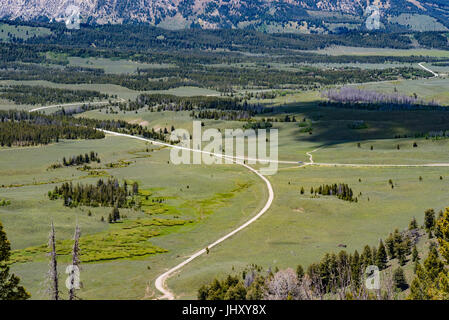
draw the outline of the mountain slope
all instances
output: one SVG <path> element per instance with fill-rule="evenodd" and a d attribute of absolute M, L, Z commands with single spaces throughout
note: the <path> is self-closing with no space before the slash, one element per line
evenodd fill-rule
<path fill-rule="evenodd" d="M 445 30 L 444 26 L 449 27 L 449 2 L 445 0 L 368 0 L 230 0 L 0 0 L 0 18 L 7 19 L 36 20 L 62 20 L 66 15 L 66 10 L 69 5 L 79 6 L 83 22 L 100 24 L 113 23 L 148 23 L 174 29 L 190 27 L 211 28 L 254 28 L 269 31 L 326 32 L 341 28 L 354 29 L 362 28 L 367 17 L 364 13 L 368 3 L 377 5 L 380 9 L 383 28 L 403 28 L 414 29 L 425 21 L 428 29 Z"/>

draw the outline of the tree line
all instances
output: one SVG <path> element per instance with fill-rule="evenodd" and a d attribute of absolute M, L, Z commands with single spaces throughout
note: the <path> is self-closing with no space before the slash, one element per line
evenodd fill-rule
<path fill-rule="evenodd" d="M 412 47 L 412 42 L 406 34 L 375 32 L 377 33 L 355 31 L 342 34 L 295 34 L 291 33 L 269 34 L 247 29 L 232 29 L 210 30 L 195 29 L 194 33 L 189 30 L 167 30 L 147 25 L 137 24 L 90 26 L 85 24 L 81 30 L 71 31 L 66 29 L 63 23 L 42 23 L 38 26 L 49 28 L 53 31 L 50 36 L 29 39 L 24 43 L 37 44 L 57 44 L 61 46 L 72 46 L 75 42 L 79 48 L 90 48 L 94 43 L 97 48 L 108 49 L 119 49 L 123 50 L 136 49 L 143 51 L 155 50 L 159 51 L 188 50 L 192 49 L 205 50 L 227 49 L 232 51 L 241 50 L 260 53 L 273 53 L 280 49 L 303 50 L 315 50 L 334 45 L 351 46 L 362 46 L 380 48 L 393 48 L 406 49 Z"/>
<path fill-rule="evenodd" d="M 64 103 L 88 101 L 101 100 L 110 98 L 107 94 L 103 94 L 97 91 L 87 90 L 74 90 L 54 88 L 39 86 L 16 85 L 18 86 L 0 86 L 0 98 L 12 101 L 16 104 L 37 105 L 35 104 L 42 105 L 52 103 Z"/>
<path fill-rule="evenodd" d="M 189 64 L 179 67 L 171 67 L 142 69 L 136 74 L 107 74 L 101 69 L 67 66 L 63 68 L 49 67 L 41 65 L 18 63 L 14 64 L 8 63 L 0 66 L 0 80 L 45 80 L 58 83 L 73 84 L 91 83 L 108 84 L 114 84 L 138 91 L 163 90 L 183 86 L 195 86 L 213 89 L 223 92 L 231 92 L 237 87 L 243 89 L 265 88 L 274 89 L 294 88 L 304 90 L 311 90 L 330 85 L 391 80 L 402 78 L 409 79 L 431 77 L 429 73 L 424 70 L 412 67 L 402 67 L 381 69 L 341 68 L 330 68 L 326 69 L 307 66 L 302 66 L 296 70 L 283 70 L 266 67 L 241 67 L 231 66 L 221 67 L 198 64 Z"/>
<path fill-rule="evenodd" d="M 61 139 L 99 139 L 104 138 L 103 132 L 96 130 L 92 127 L 85 126 L 86 121 L 73 118 L 61 117 L 46 115 L 35 113 L 30 113 L 23 111 L 9 110 L 11 111 L 0 111 L 0 146 L 4 147 L 21 146 L 32 146 L 57 142 Z"/>
<path fill-rule="evenodd" d="M 67 166 L 78 166 L 84 164 L 88 164 L 92 162 L 96 162 L 100 164 L 101 160 L 98 156 L 98 153 L 91 151 L 90 154 L 87 153 L 76 156 L 67 157 L 63 157 L 62 161 L 63 162 L 58 165 L 69 167 Z"/>
<path fill-rule="evenodd" d="M 10 110 L 8 111 L 0 111 L 0 147 L 25 146 L 31 146 L 55 142 L 59 142 L 60 139 L 101 139 L 105 137 L 104 133 L 100 129 L 135 135 L 140 135 L 146 138 L 164 141 L 169 141 L 168 130 L 163 130 L 155 131 L 154 128 L 149 129 L 145 128 L 138 124 L 132 124 L 122 120 L 102 120 L 83 118 L 82 117 L 76 118 L 63 113 L 47 115 L 36 112 L 31 113 L 23 111 Z"/>
<path fill-rule="evenodd" d="M 39 63 L 63 65 L 68 65 L 70 60 L 62 58 L 55 59 L 47 53 L 53 53 L 62 57 L 67 56 L 73 56 L 85 58 L 93 57 L 100 58 L 131 60 L 144 63 L 165 63 L 174 64 L 181 67 L 192 64 L 228 64 L 249 62 L 258 64 L 275 63 L 289 63 L 293 64 L 312 63 L 363 63 L 367 64 L 386 63 L 395 63 L 443 62 L 449 59 L 444 57 L 396 56 L 370 56 L 348 55 L 331 56 L 312 52 L 304 52 L 299 53 L 292 51 L 280 52 L 279 48 L 275 51 L 279 54 L 273 55 L 247 55 L 241 52 L 233 52 L 205 51 L 198 49 L 189 49 L 188 56 L 184 50 L 169 50 L 152 48 L 151 54 L 143 54 L 139 48 L 129 48 L 125 51 L 114 48 L 77 47 L 73 42 L 63 47 L 58 44 L 44 44 L 34 40 L 34 44 L 16 43 L 0 43 L 0 65 L 9 62 Z"/>
<path fill-rule="evenodd" d="M 64 206 L 72 207 L 76 207 L 80 205 L 96 207 L 101 206 L 107 207 L 128 208 L 132 207 L 136 204 L 134 196 L 138 194 L 139 188 L 137 182 L 135 182 L 129 187 L 126 181 L 121 185 L 117 179 L 112 179 L 112 178 L 105 181 L 99 179 L 96 184 L 79 184 L 73 185 L 72 182 L 62 184 L 60 187 L 56 186 L 53 191 L 48 191 L 48 196 L 50 200 L 63 199 Z"/>

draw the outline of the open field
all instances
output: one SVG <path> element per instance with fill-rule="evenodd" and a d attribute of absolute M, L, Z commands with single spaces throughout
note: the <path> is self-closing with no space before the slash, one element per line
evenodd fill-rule
<path fill-rule="evenodd" d="M 411 165 L 418 164 L 427 164 L 449 162 L 449 140 L 403 139 L 384 139 L 386 140 L 362 141 L 359 149 L 357 142 L 350 142 L 326 146 L 314 153 L 314 162 L 331 163 L 371 164 L 407 164 Z M 416 141 L 418 147 L 412 147 Z M 369 150 L 372 145 L 374 150 Z M 399 144 L 400 150 L 396 149 Z"/>
<path fill-rule="evenodd" d="M 80 224 L 84 236 L 92 235 L 111 229 L 108 224 L 100 221 L 100 217 L 108 214 L 111 209 L 82 207 L 73 209 L 63 207 L 62 201 L 49 201 L 46 193 L 58 184 L 45 183 L 55 178 L 56 172 L 46 172 L 47 166 L 66 155 L 97 150 L 99 157 L 111 162 L 126 159 L 135 162 L 127 167 L 106 170 L 108 174 L 118 178 L 139 181 L 141 188 L 153 190 L 154 195 L 167 198 L 167 207 L 162 213 L 146 214 L 139 211 L 123 210 L 122 214 L 127 215 L 130 222 L 138 218 L 193 219 L 194 223 L 178 227 L 156 228 L 162 234 L 150 240 L 153 245 L 163 248 L 169 252 L 142 258 L 99 263 L 84 264 L 83 273 L 86 289 L 82 298 L 142 298 L 145 293 L 146 281 L 179 258 L 188 253 L 194 248 L 200 247 L 235 225 L 247 219 L 255 210 L 264 197 L 264 191 L 256 177 L 235 166 L 220 166 L 216 167 L 200 166 L 185 168 L 168 164 L 168 150 L 163 150 L 145 153 L 146 143 L 134 142 L 123 138 L 109 137 L 105 140 L 91 141 L 66 142 L 46 147 L 0 150 L 3 171 L 1 184 L 27 184 L 27 186 L 1 189 L 2 197 L 12 201 L 8 209 L 0 208 L 0 215 L 10 239 L 14 250 L 46 244 L 50 221 L 54 220 L 58 239 L 70 239 L 76 220 Z M 39 288 L 45 277 L 47 263 L 44 256 L 40 255 L 33 258 L 34 262 L 13 264 L 13 269 L 22 277 L 25 284 L 32 293 L 34 298 L 44 298 L 43 292 L 39 292 Z M 73 182 L 92 183 L 99 178 L 82 179 L 83 174 L 74 168 L 56 169 L 59 178 L 74 179 Z M 127 275 L 119 281 L 115 282 L 116 287 L 111 291 L 110 284 L 100 280 L 105 277 L 104 268 L 111 271 L 119 268 Z M 35 165 L 30 172 L 28 160 L 33 158 Z M 23 224 L 23 219 L 34 222 Z M 131 285 L 124 288 L 123 281 Z M 13 163 L 10 159 L 22 159 Z M 244 199 L 254 199 L 250 201 L 241 201 Z M 92 216 L 87 216 L 90 209 Z M 152 268 L 147 270 L 149 264 Z"/>
<path fill-rule="evenodd" d="M 269 178 L 276 192 L 275 202 L 269 212 L 248 229 L 242 232 L 184 268 L 180 273 L 168 281 L 168 286 L 182 298 L 196 298 L 196 292 L 192 288 L 211 281 L 215 276 L 220 278 L 234 270 L 239 273 L 249 262 L 261 265 L 264 269 L 277 267 L 281 268 L 294 267 L 298 264 L 305 266 L 313 262 L 319 261 L 326 252 L 340 252 L 339 244 L 345 244 L 349 253 L 357 249 L 360 253 L 365 244 L 377 245 L 379 238 L 384 238 L 396 228 L 405 229 L 412 217 L 416 217 L 421 224 L 425 208 L 433 207 L 438 210 L 448 205 L 445 195 L 449 188 L 446 180 L 439 181 L 439 175 L 448 175 L 449 169 L 420 169 L 412 168 L 398 169 L 305 167 L 307 168 L 281 168 L 278 174 Z M 311 198 L 309 190 L 322 184 L 339 182 L 348 183 L 356 194 L 363 192 L 358 203 L 350 203 L 330 197 Z M 388 183 L 390 177 L 394 182 L 396 187 L 392 190 Z M 305 187 L 305 195 L 300 195 L 300 187 Z M 418 179 L 419 175 L 425 177 L 421 183 Z M 363 182 L 358 182 L 359 177 Z"/>

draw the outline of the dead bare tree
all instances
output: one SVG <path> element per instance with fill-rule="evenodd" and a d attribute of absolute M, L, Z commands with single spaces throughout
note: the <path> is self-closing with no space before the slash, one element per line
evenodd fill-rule
<path fill-rule="evenodd" d="M 344 260 L 339 260 L 337 266 L 337 272 L 339 276 L 338 278 L 338 282 L 335 286 L 340 300 L 347 300 L 347 294 L 346 294 L 348 289 L 351 285 L 351 269 L 350 265 L 346 259 Z"/>
<path fill-rule="evenodd" d="M 300 287 L 300 300 L 313 300 L 313 292 L 311 279 L 309 275 L 307 274 L 305 274 L 301 282 Z"/>
<path fill-rule="evenodd" d="M 76 225 L 74 237 L 74 243 L 72 251 L 72 267 L 71 267 L 69 276 L 70 281 L 69 296 L 69 300 L 74 300 L 78 298 L 76 295 L 75 290 L 76 290 L 75 285 L 75 270 L 79 270 L 80 260 L 79 258 L 80 254 L 79 239 L 81 235 L 81 233 L 80 229 L 78 225 Z"/>
<path fill-rule="evenodd" d="M 270 278 L 267 283 L 267 290 L 264 297 L 268 300 L 288 300 L 286 299 L 298 300 L 300 293 L 300 287 L 298 279 L 296 274 L 293 269 L 289 268 L 288 269 L 279 271 Z"/>
<path fill-rule="evenodd" d="M 49 240 L 48 245 L 50 249 L 49 256 L 50 257 L 48 277 L 49 283 L 48 292 L 50 296 L 50 299 L 55 300 L 59 300 L 58 272 L 57 267 L 56 241 L 55 238 L 55 231 L 53 221 L 51 224 L 51 228 L 49 236 Z"/>

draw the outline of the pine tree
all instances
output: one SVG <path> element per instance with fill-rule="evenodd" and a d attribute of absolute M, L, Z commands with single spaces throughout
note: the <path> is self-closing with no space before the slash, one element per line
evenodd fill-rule
<path fill-rule="evenodd" d="M 433 237 L 432 236 L 432 230 L 435 224 L 435 213 L 434 209 L 428 209 L 425 211 L 424 226 L 429 235 L 429 238 Z"/>
<path fill-rule="evenodd" d="M 439 249 L 441 254 L 445 259 L 447 264 L 448 263 L 449 265 L 449 208 L 447 208 L 440 218 L 438 220 L 437 224 L 437 228 L 438 232 L 436 232 L 436 233 L 438 237 Z"/>
<path fill-rule="evenodd" d="M 428 257 L 425 259 L 424 264 L 423 263 L 428 278 L 432 281 L 433 281 L 437 278 L 440 273 L 444 271 L 444 263 L 440 260 L 438 252 L 435 246 L 431 246 L 430 249 Z"/>
<path fill-rule="evenodd" d="M 418 228 L 418 225 L 416 220 L 414 216 L 413 218 L 410 222 L 409 226 L 409 230 L 413 230 Z"/>
<path fill-rule="evenodd" d="M 403 238 L 401 233 L 400 233 L 398 229 L 395 229 L 395 230 L 393 234 L 393 239 L 395 246 L 399 245 L 403 242 Z"/>
<path fill-rule="evenodd" d="M 389 258 L 390 259 L 394 259 L 396 256 L 395 249 L 395 245 L 393 237 L 393 236 L 390 232 L 390 234 L 385 241 L 385 243 L 387 251 Z"/>
<path fill-rule="evenodd" d="M 352 284 L 357 288 L 359 287 L 360 283 L 361 273 L 362 275 L 361 263 L 359 255 L 357 249 L 354 253 L 354 254 L 351 259 L 351 271 L 353 282 Z"/>
<path fill-rule="evenodd" d="M 409 299 L 418 300 L 436 300 L 449 299 L 449 288 L 447 284 L 449 283 L 449 276 L 445 268 L 444 263 L 439 259 L 438 252 L 435 246 L 433 244 L 430 248 L 429 254 L 422 265 L 418 262 L 416 262 L 416 276 L 412 282 Z"/>
<path fill-rule="evenodd" d="M 119 210 L 117 206 L 116 205 L 113 209 L 112 214 L 112 218 L 115 223 L 117 221 L 120 220 L 120 215 Z"/>
<path fill-rule="evenodd" d="M 11 254 L 11 250 L 10 243 L 7 238 L 6 234 L 3 230 L 3 226 L 0 221 L 0 300 L 25 300 L 30 298 L 30 295 L 23 287 L 19 285 L 20 281 L 20 278 L 13 274 L 10 274 L 10 269 L 8 263 Z"/>
<path fill-rule="evenodd" d="M 365 268 L 368 266 L 373 264 L 373 259 L 371 249 L 368 245 L 366 245 L 362 253 L 361 258 L 363 267 Z"/>
<path fill-rule="evenodd" d="M 401 242 L 402 243 L 395 244 L 395 249 L 399 264 L 403 267 L 406 263 L 406 252 L 405 243 Z"/>
<path fill-rule="evenodd" d="M 394 271 L 393 276 L 393 280 L 395 288 L 402 290 L 408 289 L 407 288 L 408 286 L 403 269 L 400 267 L 399 267 Z"/>
<path fill-rule="evenodd" d="M 407 299 L 416 300 L 426 300 L 431 299 L 431 297 L 428 291 L 427 285 L 427 281 L 425 279 L 425 271 L 418 261 L 415 265 L 415 272 L 416 276 L 413 280 L 410 287 L 410 294 Z"/>
<path fill-rule="evenodd" d="M 388 260 L 386 250 L 382 240 L 380 240 L 379 247 L 377 251 L 376 263 L 380 270 L 382 270 L 386 268 Z"/>
<path fill-rule="evenodd" d="M 371 247 L 372 257 L 372 264 L 375 265 L 377 264 L 377 248 L 374 246 Z"/>
<path fill-rule="evenodd" d="M 304 276 L 304 270 L 302 266 L 303 265 L 298 265 L 296 269 L 296 273 L 298 280 L 299 283 L 301 283 Z"/>
<path fill-rule="evenodd" d="M 134 195 L 138 194 L 139 189 L 138 187 L 138 183 L 136 182 L 134 182 L 132 186 L 133 192 Z"/>
<path fill-rule="evenodd" d="M 419 253 L 417 249 L 416 244 L 413 246 L 412 257 L 412 261 L 416 263 L 417 262 L 419 261 Z"/>

